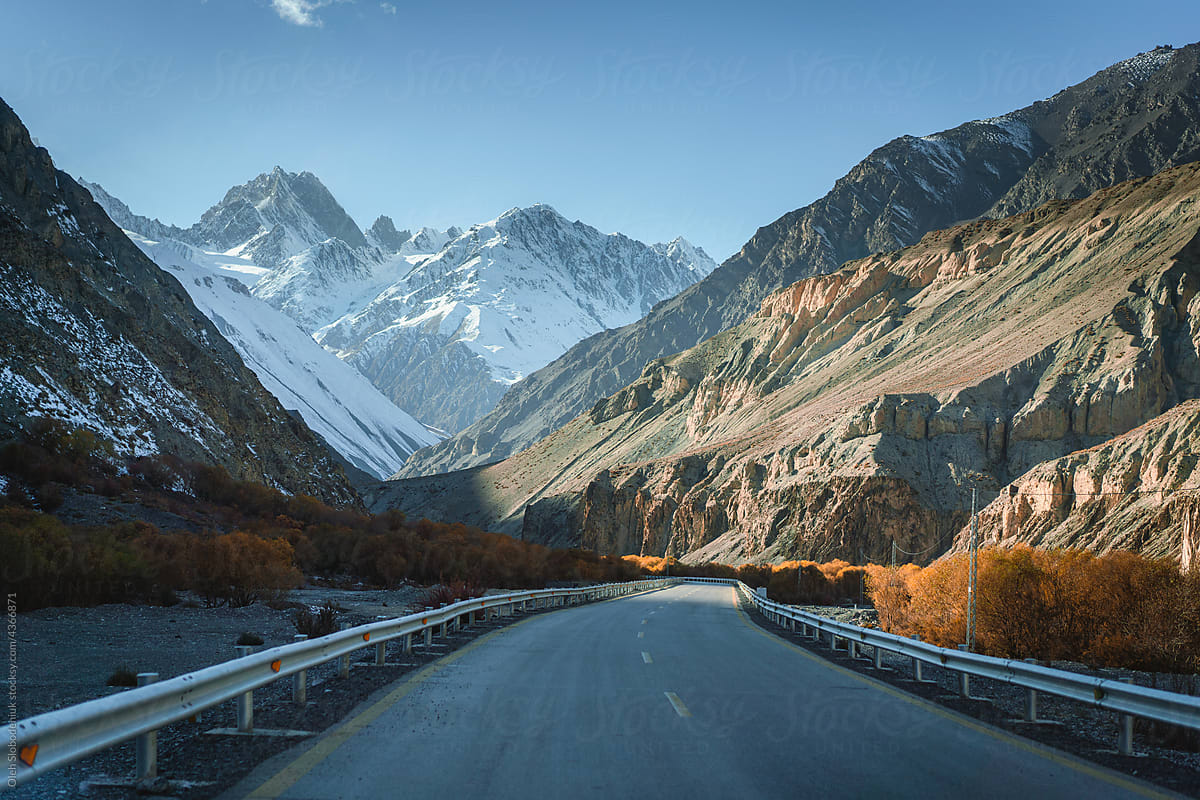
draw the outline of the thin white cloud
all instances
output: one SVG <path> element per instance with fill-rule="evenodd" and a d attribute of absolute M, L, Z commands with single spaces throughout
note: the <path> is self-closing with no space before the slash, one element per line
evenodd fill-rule
<path fill-rule="evenodd" d="M 388 2 L 380 2 L 380 8 L 386 13 L 392 15 L 397 15 L 398 11 L 397 7 L 393 4 Z"/>
<path fill-rule="evenodd" d="M 322 21 L 315 13 L 318 9 L 331 4 L 337 0 L 272 0 L 272 7 L 284 21 L 297 25 L 307 27 L 319 27 L 323 25 Z"/>

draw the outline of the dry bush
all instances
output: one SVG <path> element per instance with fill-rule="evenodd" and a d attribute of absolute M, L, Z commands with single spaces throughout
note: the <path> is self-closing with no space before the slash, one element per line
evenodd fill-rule
<path fill-rule="evenodd" d="M 1184 575 L 1174 563 L 1120 550 L 1101 556 L 1078 550 L 1043 550 L 1021 545 L 1010 549 L 989 548 L 979 552 L 976 648 L 981 652 L 1002 657 L 1082 661 L 1093 665 L 1194 673 L 1200 666 L 1200 572 Z M 902 635 L 919 634 L 924 640 L 949 648 L 965 641 L 968 557 L 962 553 L 942 558 L 923 569 L 910 565 L 899 568 L 870 567 L 869 587 L 883 630 Z"/>
<path fill-rule="evenodd" d="M 283 593 L 301 583 L 304 578 L 295 567 L 292 547 L 282 539 L 265 540 L 241 531 L 229 534 L 193 538 L 188 555 L 188 563 L 191 569 L 192 589 L 201 594 L 209 606 L 228 605 L 232 607 L 248 606 L 259 600 L 275 600 Z"/>
<path fill-rule="evenodd" d="M 294 610 L 292 618 L 293 624 L 298 633 L 306 636 L 311 639 L 327 635 L 340 629 L 338 614 L 339 608 L 330 600 L 326 600 L 324 604 L 315 610 L 308 607 L 304 607 Z"/>
<path fill-rule="evenodd" d="M 866 568 L 867 572 L 866 584 L 869 598 L 877 611 L 880 626 L 882 630 L 901 635 L 909 635 L 906 625 L 912 596 L 910 586 L 913 577 L 920 572 L 921 568 L 912 564 L 907 564 L 897 567 L 890 567 L 879 565 L 870 565 Z"/>
<path fill-rule="evenodd" d="M 481 587 L 462 581 L 456 581 L 446 584 L 442 584 L 428 588 L 417 602 L 418 606 L 426 608 L 436 608 L 442 605 L 450 605 L 459 601 L 484 596 L 484 591 Z"/>
<path fill-rule="evenodd" d="M 953 555 L 944 557 L 914 575 L 909 583 L 912 598 L 908 606 L 909 612 L 903 631 L 908 635 L 917 634 L 924 640 L 941 646 L 952 647 L 966 640 L 966 593 L 968 565 L 966 555 Z"/>

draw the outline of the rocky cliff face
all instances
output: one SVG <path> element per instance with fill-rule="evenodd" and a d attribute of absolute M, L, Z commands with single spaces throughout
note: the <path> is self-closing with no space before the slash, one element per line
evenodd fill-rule
<path fill-rule="evenodd" d="M 213 325 L 195 307 L 179 282 L 162 271 L 133 245 L 79 184 L 55 168 L 47 151 L 34 146 L 15 112 L 0 101 L 0 430 L 11 432 L 32 416 L 50 416 L 89 428 L 112 442 L 119 453 L 144 454 L 160 451 L 226 467 L 237 478 L 259 481 L 291 492 L 305 492 L 337 504 L 358 502 L 342 471 L 303 423 L 293 420 L 264 389 Z"/>
<path fill-rule="evenodd" d="M 1103 552 L 1115 549 L 1133 550 L 1153 556 L 1196 561 L 1197 534 L 1195 513 L 1200 485 L 1197 451 L 1200 441 L 1200 401 L 1188 400 L 1143 425 L 1100 445 L 1048 461 L 985 499 L 992 499 L 979 515 L 980 544 L 1007 546 L 1022 543 L 1043 547 L 1080 548 Z M 952 550 L 965 551 L 969 545 L 969 527 L 963 527 L 955 538 Z M 1191 554 L 1184 552 L 1190 539 Z"/>
<path fill-rule="evenodd" d="M 479 520 L 545 538 L 577 532 L 579 544 L 605 551 L 681 555 L 693 560 L 802 557 L 888 558 L 892 541 L 925 561 L 944 551 L 967 517 L 971 486 L 995 494 L 1039 465 L 1124 434 L 1200 393 L 1197 321 L 1200 265 L 1194 240 L 1200 230 L 1200 165 L 1191 164 L 1105 190 L 1082 201 L 1056 201 L 1008 219 L 979 221 L 928 234 L 915 246 L 850 262 L 834 273 L 808 278 L 766 297 L 749 320 L 683 353 L 651 362 L 637 380 L 527 450 L 491 467 L 421 479 L 421 497 L 396 480 L 372 501 L 422 514 L 436 506 L 433 497 L 452 497 Z"/>
<path fill-rule="evenodd" d="M 979 216 L 1002 217 L 1026 210 L 1055 197 L 1083 197 L 1100 188 L 1200 158 L 1200 44 L 1177 50 L 1159 50 L 1122 62 L 1048 99 L 1002 117 L 969 123 L 928 137 L 903 136 L 877 149 L 835 184 L 827 196 L 760 229 L 742 249 L 701 282 L 656 307 L 642 321 L 583 340 L 558 359 L 514 386 L 491 413 L 454 437 L 414 455 L 400 474 L 408 476 L 446 471 L 510 456 L 564 425 L 597 400 L 636 379 L 646 362 L 685 349 L 743 321 L 769 293 L 808 276 L 833 271 L 842 261 L 915 243 L 926 232 Z"/>

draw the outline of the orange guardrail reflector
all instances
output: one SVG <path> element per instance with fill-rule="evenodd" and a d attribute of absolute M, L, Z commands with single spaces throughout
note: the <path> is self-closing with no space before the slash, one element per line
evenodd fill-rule
<path fill-rule="evenodd" d="M 27 766 L 32 767 L 36 758 L 39 746 L 36 743 L 31 745 L 27 745 L 21 748 L 19 754 L 20 760 Z"/>
<path fill-rule="evenodd" d="M 369 641 L 370 637 L 370 633 L 369 632 L 362 634 L 362 639 L 365 641 Z"/>
<path fill-rule="evenodd" d="M 278 673 L 281 668 L 281 660 L 277 659 L 277 660 L 272 661 L 270 666 L 272 671 Z"/>
<path fill-rule="evenodd" d="M 422 618 L 422 625 L 427 624 L 427 618 Z"/>

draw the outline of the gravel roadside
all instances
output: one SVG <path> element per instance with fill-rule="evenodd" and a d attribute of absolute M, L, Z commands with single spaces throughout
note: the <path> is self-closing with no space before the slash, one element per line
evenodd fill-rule
<path fill-rule="evenodd" d="M 259 605 L 238 609 L 168 608 L 115 605 L 84 609 L 46 609 L 18 615 L 19 669 L 21 717 L 121 691 L 104 686 L 115 659 L 138 671 L 158 670 L 163 679 L 216 663 L 221 652 L 233 657 L 233 643 L 243 630 L 260 634 L 266 647 L 292 642 L 291 609 L 275 610 Z M 52 772 L 3 795 L 14 800 L 55 800 L 74 797 L 119 800 L 150 797 L 195 800 L 214 797 L 249 773 L 259 763 L 294 745 L 298 739 L 280 736 L 240 736 L 205 733 L 217 728 L 236 728 L 235 704 L 229 702 L 205 711 L 197 722 L 172 725 L 158 732 L 159 772 L 163 779 L 140 789 L 131 785 L 135 752 L 131 741 Z M 278 681 L 254 692 L 254 728 L 319 732 L 336 723 L 365 700 L 407 674 L 489 632 L 524 617 L 549 612 L 542 610 L 478 623 L 426 645 L 416 638 L 412 652 L 402 653 L 400 640 L 388 642 L 386 667 L 374 666 L 374 648 L 364 648 L 353 660 L 350 678 L 338 678 L 334 662 L 309 670 L 309 702 L 301 708 L 291 701 L 291 680 Z M 424 589 L 409 587 L 394 591 L 301 590 L 290 595 L 292 601 L 314 606 L 331 599 L 343 609 L 341 620 L 351 626 L 386 616 L 400 616 L 419 601 Z M 152 641 L 147 641 L 148 632 L 165 631 Z"/>

